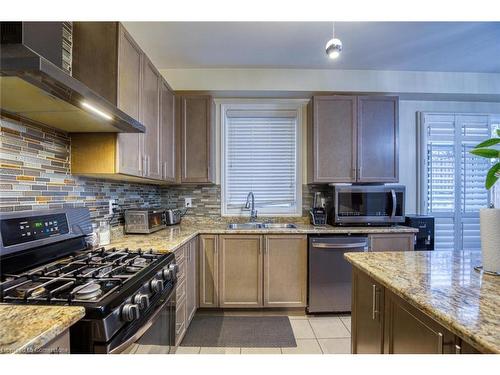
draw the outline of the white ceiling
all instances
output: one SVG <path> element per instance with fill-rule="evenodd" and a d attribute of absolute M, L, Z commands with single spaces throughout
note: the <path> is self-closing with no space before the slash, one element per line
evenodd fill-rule
<path fill-rule="evenodd" d="M 500 73 L 500 22 L 340 22 L 335 24 L 336 36 L 343 41 L 344 51 L 338 60 L 329 60 L 324 51 L 326 42 L 331 38 L 332 24 L 322 22 L 125 22 L 126 27 L 159 69 L 178 68 L 266 68 L 341 69 L 466 72 Z"/>

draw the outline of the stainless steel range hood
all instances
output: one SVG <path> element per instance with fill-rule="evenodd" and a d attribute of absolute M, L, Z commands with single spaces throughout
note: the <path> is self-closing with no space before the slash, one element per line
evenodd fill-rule
<path fill-rule="evenodd" d="M 117 132 L 142 133 L 146 130 L 142 124 L 122 111 L 47 59 L 41 56 L 24 43 L 24 38 L 20 38 L 19 43 L 7 43 L 3 39 L 0 48 L 0 107 L 3 114 L 33 121 L 69 132 Z"/>

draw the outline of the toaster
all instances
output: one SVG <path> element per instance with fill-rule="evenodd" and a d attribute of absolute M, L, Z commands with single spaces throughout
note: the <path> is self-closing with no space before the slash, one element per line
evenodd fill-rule
<path fill-rule="evenodd" d="M 124 217 L 125 219 L 125 232 L 134 234 L 135 233 L 139 234 L 142 233 L 151 233 L 162 229 L 166 227 L 165 222 L 165 210 L 161 209 L 130 209 L 125 211 Z"/>
<path fill-rule="evenodd" d="M 181 210 L 177 209 L 167 209 L 169 210 L 165 210 L 165 224 L 169 226 L 178 224 L 181 222 L 182 212 Z"/>

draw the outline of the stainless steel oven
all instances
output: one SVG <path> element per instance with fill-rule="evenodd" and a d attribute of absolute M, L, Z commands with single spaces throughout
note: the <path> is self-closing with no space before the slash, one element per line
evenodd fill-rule
<path fill-rule="evenodd" d="M 123 332 L 115 337 L 109 345 L 107 352 L 111 354 L 170 354 L 175 344 L 175 288 L 166 295 L 160 299 L 147 317 L 133 326 L 129 327 L 129 330 Z"/>
<path fill-rule="evenodd" d="M 342 185 L 333 185 L 333 206 L 330 216 L 330 223 L 333 225 L 389 225 L 401 223 L 405 221 L 405 185 Z"/>

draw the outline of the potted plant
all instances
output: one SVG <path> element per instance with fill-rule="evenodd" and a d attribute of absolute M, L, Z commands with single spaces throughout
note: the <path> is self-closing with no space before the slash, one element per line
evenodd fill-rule
<path fill-rule="evenodd" d="M 481 246 L 483 262 L 483 271 L 500 274 L 500 208 L 494 208 L 493 205 L 488 208 L 484 208 L 480 210 L 480 220 Z M 486 189 L 490 189 L 496 184 L 500 177 L 500 151 L 497 146 L 500 144 L 500 129 L 496 129 L 497 137 L 492 138 L 480 143 L 470 152 L 475 155 L 485 158 L 492 159 L 493 164 L 487 173 L 485 184 Z"/>

